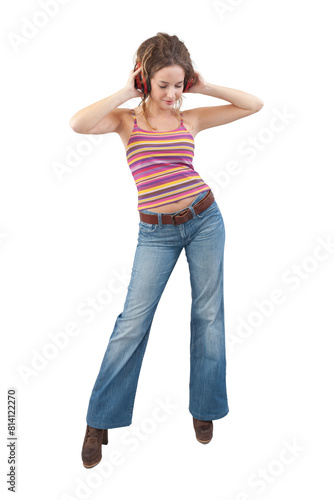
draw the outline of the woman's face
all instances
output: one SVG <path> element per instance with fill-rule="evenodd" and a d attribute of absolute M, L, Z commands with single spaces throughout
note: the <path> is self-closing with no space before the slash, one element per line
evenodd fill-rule
<path fill-rule="evenodd" d="M 156 72 L 150 80 L 151 82 L 151 92 L 150 97 L 165 109 L 171 108 L 181 96 L 183 91 L 184 85 L 185 71 L 181 66 L 177 65 L 165 67 Z"/>

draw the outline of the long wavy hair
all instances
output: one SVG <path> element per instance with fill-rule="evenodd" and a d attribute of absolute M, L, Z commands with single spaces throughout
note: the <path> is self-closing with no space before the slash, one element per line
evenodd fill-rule
<path fill-rule="evenodd" d="M 157 35 L 145 40 L 139 47 L 134 57 L 134 64 L 140 61 L 143 74 L 146 80 L 153 77 L 155 73 L 166 66 L 177 65 L 181 66 L 185 72 L 185 80 L 188 81 L 195 76 L 193 65 L 189 52 L 184 43 L 175 35 L 170 35 L 166 33 L 158 32 Z M 141 106 L 145 120 L 150 129 L 158 130 L 149 124 L 147 117 L 147 111 L 146 102 L 150 95 L 150 92 L 145 96 L 143 96 L 139 106 Z M 179 120 L 181 123 L 180 109 L 183 102 L 183 96 L 181 95 L 176 104 L 174 109 Z M 184 122 L 189 123 L 185 119 Z"/>

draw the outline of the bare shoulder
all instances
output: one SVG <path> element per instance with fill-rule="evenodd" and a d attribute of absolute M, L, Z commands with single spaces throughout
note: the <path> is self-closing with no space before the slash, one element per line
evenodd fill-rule
<path fill-rule="evenodd" d="M 119 126 L 118 126 L 116 131 L 120 134 L 129 128 L 133 122 L 133 117 L 132 112 L 130 108 L 122 108 L 118 107 L 113 111 L 118 114 L 117 115 L 119 120 Z"/>
<path fill-rule="evenodd" d="M 190 109 L 182 111 L 182 113 L 183 117 L 186 122 L 185 125 L 187 129 L 191 132 L 194 137 L 198 132 L 198 131 L 196 127 L 197 123 L 198 115 L 196 108 L 192 108 L 194 109 Z"/>
<path fill-rule="evenodd" d="M 214 106 L 205 106 L 191 109 L 184 112 L 184 118 L 192 122 L 196 133 L 209 128 L 223 125 L 248 116 L 255 113 L 261 109 L 260 106 L 248 109 L 240 108 L 230 103 L 229 104 Z"/>
<path fill-rule="evenodd" d="M 196 118 L 197 113 L 196 112 L 196 108 L 192 108 L 194 109 L 190 109 L 182 111 L 182 114 L 185 119 L 191 122 L 193 122 Z"/>
<path fill-rule="evenodd" d="M 128 121 L 128 119 L 132 117 L 132 112 L 130 108 L 124 108 L 118 107 L 113 110 L 119 117 L 121 121 Z"/>
<path fill-rule="evenodd" d="M 116 131 L 119 135 L 122 141 L 125 148 L 126 148 L 134 125 L 134 119 L 131 108 L 117 108 L 119 119 L 119 125 Z M 136 115 L 136 108 L 133 108 Z"/>

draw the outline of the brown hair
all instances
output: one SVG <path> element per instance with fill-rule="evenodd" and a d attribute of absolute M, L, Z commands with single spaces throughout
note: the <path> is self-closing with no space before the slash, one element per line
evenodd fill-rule
<path fill-rule="evenodd" d="M 140 62 L 142 67 L 143 75 L 146 80 L 152 78 L 156 72 L 166 66 L 177 65 L 181 66 L 185 72 L 185 81 L 195 77 L 195 73 L 189 52 L 184 43 L 175 35 L 171 36 L 166 33 L 158 32 L 157 35 L 145 40 L 139 47 L 135 56 L 135 63 Z M 146 114 L 146 101 L 151 93 L 146 94 L 138 105 L 142 107 L 143 114 L 148 127 L 154 130 L 157 130 L 149 124 Z M 182 94 L 180 98 L 177 102 L 175 110 L 178 119 L 181 121 L 180 110 L 183 100 Z M 189 123 L 185 119 L 184 122 Z"/>

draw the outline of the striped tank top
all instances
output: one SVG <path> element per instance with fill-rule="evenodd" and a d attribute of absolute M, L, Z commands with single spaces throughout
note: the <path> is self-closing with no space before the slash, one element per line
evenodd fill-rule
<path fill-rule="evenodd" d="M 175 202 L 185 198 L 192 197 L 211 188 L 201 179 L 199 174 L 195 171 L 192 164 L 194 156 L 194 139 L 190 132 L 183 126 L 183 116 L 181 112 L 181 124 L 178 128 L 171 131 L 162 132 L 146 131 L 138 127 L 134 110 L 131 109 L 134 119 L 134 126 L 126 150 L 126 157 L 138 191 L 138 210 L 150 209 Z"/>

